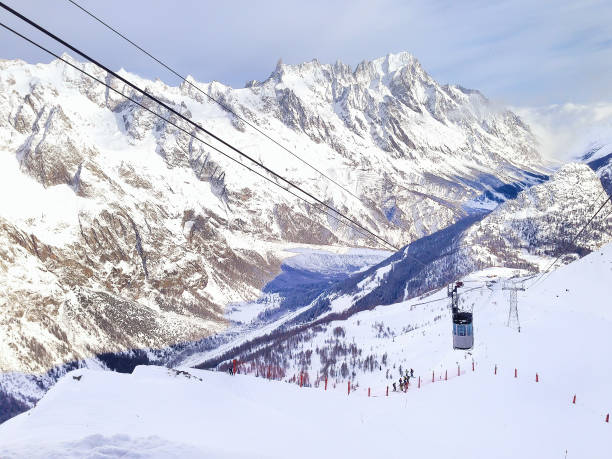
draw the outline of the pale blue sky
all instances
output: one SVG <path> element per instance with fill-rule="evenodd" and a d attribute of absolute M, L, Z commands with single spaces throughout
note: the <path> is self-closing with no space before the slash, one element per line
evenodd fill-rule
<path fill-rule="evenodd" d="M 509 105 L 540 105 L 569 102 L 582 103 L 612 100 L 612 2 L 599 0 L 512 1 L 400 0 L 363 1 L 236 1 L 230 2 L 150 0 L 77 0 L 182 73 L 192 74 L 200 81 L 217 80 L 240 88 L 249 79 L 266 79 L 280 57 L 286 63 L 297 63 L 315 58 L 322 62 L 331 63 L 339 59 L 353 66 L 362 60 L 380 57 L 390 52 L 409 51 L 419 59 L 426 70 L 442 83 L 454 83 L 480 90 L 492 99 Z M 66 0 L 4 0 L 9 4 L 114 68 L 122 68 L 152 78 L 158 77 L 175 85 L 175 81 L 166 71 L 86 16 Z M 49 61 L 46 56 L 0 30 L 0 58 L 21 58 L 31 62 Z M 41 36 L 0 10 L 0 19 L 37 38 Z"/>

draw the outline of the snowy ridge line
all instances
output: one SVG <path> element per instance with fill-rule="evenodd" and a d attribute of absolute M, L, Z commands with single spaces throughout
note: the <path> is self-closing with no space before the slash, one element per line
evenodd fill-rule
<path fill-rule="evenodd" d="M 210 131 L 206 129 L 200 124 L 190 119 L 161 100 L 120 75 L 57 36 L 35 22 L 29 19 L 15 10 L 0 2 L 0 6 L 23 21 L 34 27 L 49 37 L 65 46 L 129 86 L 188 123 L 195 128 L 207 134 L 220 143 L 244 157 L 278 179 L 295 188 L 321 205 L 334 212 L 373 236 L 395 250 L 400 250 L 388 241 L 369 230 L 352 219 L 304 189 L 300 186 L 282 176 L 266 166 L 262 163 L 216 135 Z M 6 28 L 17 34 L 17 32 L 3 25 Z M 45 49 L 42 46 L 38 45 L 41 49 Z M 44 50 L 51 54 L 50 50 Z M 208 145 L 218 151 L 220 150 Z M 303 197 L 301 199 L 307 202 Z"/>
<path fill-rule="evenodd" d="M 87 359 L 69 361 L 55 366 L 44 373 L 6 372 L 0 372 L 0 425 L 8 419 L 34 407 L 43 396 L 55 383 L 59 379 L 72 371 L 86 369 L 91 369 L 103 371 L 113 371 L 119 373 L 131 373 L 138 365 L 164 365 L 164 353 L 171 352 L 170 349 L 163 350 L 151 349 L 141 349 L 113 353 L 111 352 L 99 354 Z"/>
<path fill-rule="evenodd" d="M 372 391 L 372 387 L 365 387 L 360 390 L 360 385 L 351 383 L 350 379 L 328 384 L 328 378 L 323 375 L 318 376 L 313 383 L 310 383 L 310 376 L 308 371 L 302 371 L 288 379 L 282 379 L 286 376 L 283 368 L 273 365 L 263 365 L 253 361 L 245 362 L 234 360 L 234 372 L 229 363 L 220 370 L 233 374 L 248 375 L 275 381 L 298 385 L 302 388 L 318 388 L 323 387 L 324 392 L 328 390 L 328 386 L 335 391 L 340 386 L 346 387 L 347 397 L 354 393 L 371 398 L 388 397 L 392 394 L 411 393 L 424 387 L 448 381 L 475 372 L 478 365 L 473 359 L 471 363 L 471 371 L 463 369 L 457 364 L 457 371 L 445 369 L 444 373 L 433 370 L 431 378 L 418 376 L 411 377 L 417 381 L 410 383 L 403 389 L 391 390 L 388 384 L 382 391 L 382 395 L 378 395 Z M 604 412 L 583 404 L 576 394 L 569 394 L 567 402 L 574 405 L 578 405 L 581 409 L 589 412 L 595 416 L 602 418 L 604 422 L 609 423 L 610 411 Z M 505 373 L 518 380 L 521 374 L 517 367 Z M 537 384 L 541 383 L 541 374 L 537 371 L 530 381 Z M 496 363 L 491 374 L 496 378 L 501 373 L 500 368 Z"/>
<path fill-rule="evenodd" d="M 91 12 L 73 0 L 67 0 L 72 4 L 97 21 L 126 41 L 139 50 L 158 63 L 191 87 L 195 89 L 227 111 L 284 150 L 328 180 L 338 186 L 344 191 L 366 205 L 364 201 L 345 187 L 305 160 L 290 150 L 285 146 L 279 142 L 237 113 L 230 107 L 200 88 L 178 72 L 131 40 L 126 36 Z"/>
<path fill-rule="evenodd" d="M 346 219 L 349 223 L 335 216 L 327 210 L 320 208 L 318 202 L 312 203 L 275 181 L 244 164 L 216 147 L 200 138 L 193 133 L 179 126 L 169 119 L 157 113 L 129 96 L 126 95 L 110 85 L 102 81 L 49 50 L 2 23 L 0 23 L 1 26 L 10 31 L 61 61 L 84 74 L 152 114 L 156 116 L 196 140 L 221 154 L 232 161 L 271 183 L 318 210 L 339 223 L 353 230 L 366 239 L 368 239 L 380 245 L 381 243 L 375 239 L 380 238 L 384 243 L 395 250 L 399 249 L 362 226 L 354 222 L 354 221 L 332 207 L 314 198 L 330 210 Z M 368 236 L 358 229 L 361 228 L 373 236 Z M 301 188 L 292 185 L 304 193 L 310 196 L 308 192 L 304 192 Z M 255 162 L 265 169 L 268 169 L 262 164 Z M 358 228 L 353 226 L 351 223 L 356 224 Z"/>

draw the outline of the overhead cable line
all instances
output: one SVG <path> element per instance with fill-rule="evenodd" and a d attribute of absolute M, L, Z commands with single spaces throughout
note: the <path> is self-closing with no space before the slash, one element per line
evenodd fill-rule
<path fill-rule="evenodd" d="M 284 187 L 277 182 L 244 164 L 236 159 L 208 143 L 191 132 L 152 110 L 140 102 L 122 93 L 108 84 L 68 61 L 52 51 L 37 43 L 8 26 L 0 22 L 0 26 L 4 28 L 49 54 L 104 86 L 166 122 L 191 137 L 221 154 L 236 163 L 287 192 L 330 217 L 339 223 L 351 229 L 359 234 L 363 237 L 379 244 L 381 242 L 362 232 L 345 221 L 338 218 L 316 204 L 309 201 L 290 190 Z"/>
<path fill-rule="evenodd" d="M 129 43 L 137 49 L 162 66 L 174 75 L 190 86 L 204 95 L 210 100 L 217 104 L 229 113 L 233 115 L 275 144 L 325 178 L 358 200 L 363 204 L 366 205 L 358 196 L 317 168 L 296 154 L 252 123 L 241 116 L 233 109 L 188 80 L 186 76 L 184 76 L 180 73 L 133 41 L 118 30 L 73 0 L 66 0 Z"/>
<path fill-rule="evenodd" d="M 301 187 L 287 179 L 255 159 L 192 120 L 188 118 L 161 100 L 131 82 L 110 69 L 95 59 L 86 54 L 40 25 L 36 23 L 2 2 L 0 2 L 0 6 L 7 11 L 82 57 L 106 71 L 106 72 L 169 111 L 197 129 L 205 133 L 223 145 L 229 148 L 288 185 L 296 189 L 316 202 L 339 215 L 357 227 L 366 232 L 378 240 L 397 251 L 399 248 L 380 236 L 369 230 L 354 220 L 323 201 Z"/>

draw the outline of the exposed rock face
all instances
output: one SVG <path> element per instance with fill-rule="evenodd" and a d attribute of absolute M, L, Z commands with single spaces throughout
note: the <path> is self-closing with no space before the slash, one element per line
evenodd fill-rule
<path fill-rule="evenodd" d="M 97 354 L 133 349 L 157 349 L 207 336 L 225 328 L 224 307 L 231 302 L 251 300 L 278 271 L 285 249 L 297 243 L 354 246 L 376 245 L 329 217 L 270 184 L 168 123 L 60 62 L 36 66 L 17 61 L 1 61 L 0 66 L 0 149 L 4 202 L 0 209 L 0 344 L 0 371 L 40 373 L 67 362 L 81 362 Z M 237 90 L 215 83 L 197 85 L 359 195 L 359 201 L 303 165 L 187 85 L 171 87 L 126 74 L 127 78 L 146 88 L 187 117 L 198 122 L 382 236 L 399 245 L 447 226 L 466 214 L 464 203 L 505 183 L 536 181 L 542 165 L 529 129 L 511 112 L 495 108 L 478 92 L 436 83 L 407 53 L 362 63 L 354 70 L 340 63 L 330 66 L 312 62 L 296 66 L 279 65 L 268 80 Z M 152 110 L 191 132 L 190 126 L 92 66 L 74 62 Z M 196 134 L 208 143 L 222 148 L 204 133 Z"/>

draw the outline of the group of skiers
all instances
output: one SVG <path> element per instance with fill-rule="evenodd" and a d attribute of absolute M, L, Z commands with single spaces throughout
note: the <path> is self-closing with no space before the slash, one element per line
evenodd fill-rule
<path fill-rule="evenodd" d="M 411 368 L 409 372 L 406 368 L 405 373 L 403 376 L 400 371 L 400 375 L 399 382 L 399 387 L 400 391 L 404 391 L 408 389 L 411 377 L 412 378 L 414 378 L 414 370 Z M 393 391 L 397 391 L 397 388 L 396 383 L 393 383 Z"/>

